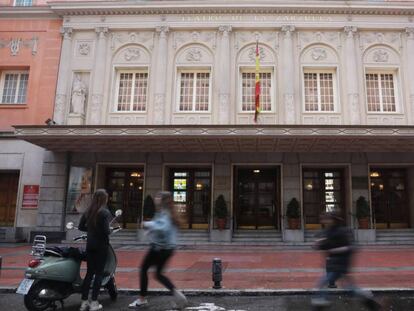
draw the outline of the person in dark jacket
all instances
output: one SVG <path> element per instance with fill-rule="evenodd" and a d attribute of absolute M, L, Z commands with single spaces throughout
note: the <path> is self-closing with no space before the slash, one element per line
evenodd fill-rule
<path fill-rule="evenodd" d="M 112 216 L 107 207 L 108 195 L 105 189 L 99 189 L 93 194 L 92 202 L 88 209 L 82 216 L 78 227 L 79 230 L 87 232 L 87 244 L 86 248 L 87 256 L 87 272 L 82 287 L 82 303 L 79 311 L 87 311 L 85 310 L 95 311 L 103 309 L 102 305 L 97 300 L 104 272 L 105 263 L 107 258 L 109 242 L 110 228 L 110 224 Z M 91 303 L 88 299 L 89 291 L 93 276 L 95 276 L 92 291 Z"/>
<path fill-rule="evenodd" d="M 376 310 L 379 308 L 379 304 L 374 300 L 371 292 L 360 289 L 355 285 L 353 281 L 348 275 L 349 270 L 351 266 L 354 250 L 351 242 L 352 240 L 350 231 L 343 225 L 343 220 L 336 212 L 331 212 L 324 215 L 321 220 L 325 226 L 322 238 L 316 241 L 315 248 L 326 252 L 326 275 L 322 277 L 318 284 L 319 293 L 317 297 L 312 299 L 312 305 L 320 307 L 327 306 L 331 303 L 326 298 L 326 293 L 323 289 L 328 285 L 333 284 L 339 279 L 344 278 L 347 283 L 347 287 L 356 295 L 362 298 L 366 306 L 372 310 Z"/>

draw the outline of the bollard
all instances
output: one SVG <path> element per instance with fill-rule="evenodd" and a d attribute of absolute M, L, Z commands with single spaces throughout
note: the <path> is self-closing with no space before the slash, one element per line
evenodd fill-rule
<path fill-rule="evenodd" d="M 2 264 L 2 256 L 0 256 L 0 274 L 1 276 Z"/>
<path fill-rule="evenodd" d="M 212 279 L 214 283 L 213 288 L 216 289 L 220 289 L 222 288 L 221 284 L 222 278 L 222 263 L 220 258 L 214 258 L 212 264 Z"/>

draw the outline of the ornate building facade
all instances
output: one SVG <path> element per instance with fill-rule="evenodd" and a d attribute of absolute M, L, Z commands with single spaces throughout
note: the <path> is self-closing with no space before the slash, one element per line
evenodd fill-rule
<path fill-rule="evenodd" d="M 16 126 L 16 136 L 46 149 L 39 206 L 38 231 L 63 232 L 63 222 L 78 218 L 83 203 L 94 189 L 104 187 L 110 192 L 110 207 L 124 209 L 124 226 L 136 232 L 140 222 L 145 218 L 144 198 L 161 189 L 172 191 L 186 230 L 198 232 L 201 240 L 230 242 L 263 231 L 275 241 L 306 242 L 320 226 L 319 214 L 329 211 L 340 211 L 360 242 L 385 241 L 391 232 L 410 234 L 414 221 L 414 57 L 414 6 L 413 2 L 329 1 L 314 1 L 310 7 L 307 1 L 256 1 L 254 5 L 244 1 L 227 1 L 225 6 L 218 1 L 68 2 L 52 2 L 49 9 L 63 18 L 63 37 L 54 113 L 55 126 Z M 258 121 L 254 122 L 255 45 L 257 41 L 260 53 L 261 111 Z M 224 196 L 229 210 L 226 229 L 219 231 L 214 212 L 215 200 L 220 195 Z M 370 205 L 369 229 L 361 230 L 356 219 L 356 202 L 361 196 Z M 287 207 L 294 197 L 300 202 L 300 229 L 288 228 Z"/>
<path fill-rule="evenodd" d="M 63 21 L 47 7 L 25 6 L 30 2 L 24 1 L 0 2 L 0 240 L 7 240 L 12 241 L 24 239 L 36 228 L 38 220 L 37 205 L 37 199 L 41 183 L 44 149 L 16 138 L 12 125 L 41 125 L 49 118 L 53 118 L 54 101 L 58 70 L 61 43 L 60 28 Z"/>

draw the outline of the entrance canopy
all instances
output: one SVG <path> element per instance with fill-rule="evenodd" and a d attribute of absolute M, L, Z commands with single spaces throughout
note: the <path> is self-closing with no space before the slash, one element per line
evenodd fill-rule
<path fill-rule="evenodd" d="M 148 152 L 414 152 L 414 126 L 408 126 L 310 126 L 302 125 L 298 126 L 284 125 L 181 125 L 139 126 L 66 126 L 54 125 L 52 126 L 15 126 L 15 133 L 16 137 L 52 151 L 61 152 L 69 151 L 76 152 L 129 152 L 133 151 Z"/>

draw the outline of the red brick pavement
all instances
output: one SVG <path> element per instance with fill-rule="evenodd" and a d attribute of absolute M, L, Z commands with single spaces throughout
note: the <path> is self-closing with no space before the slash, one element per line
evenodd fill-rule
<path fill-rule="evenodd" d="M 206 249 L 178 250 L 167 268 L 167 274 L 179 288 L 188 289 L 207 289 L 212 287 L 211 274 L 211 262 L 214 257 L 222 258 L 224 268 L 223 281 L 223 286 L 228 289 L 303 289 L 312 288 L 317 280 L 323 272 L 323 254 L 309 249 L 280 249 L 260 247 L 233 247 L 229 250 L 222 247 L 210 247 Z M 414 250 L 410 247 L 372 247 L 361 249 L 355 256 L 354 267 L 357 271 L 352 274 L 360 286 L 380 288 L 414 288 Z M 27 263 L 30 259 L 29 252 L 30 246 L 0 247 L 0 256 L 3 256 L 3 268 L 0 278 L 0 286 L 17 286 L 22 277 Z M 138 272 L 137 268 L 145 253 L 143 249 L 131 250 L 117 249 L 119 268 L 116 276 L 119 288 L 138 288 Z M 154 289 L 161 288 L 160 284 L 152 279 L 149 286 Z"/>

